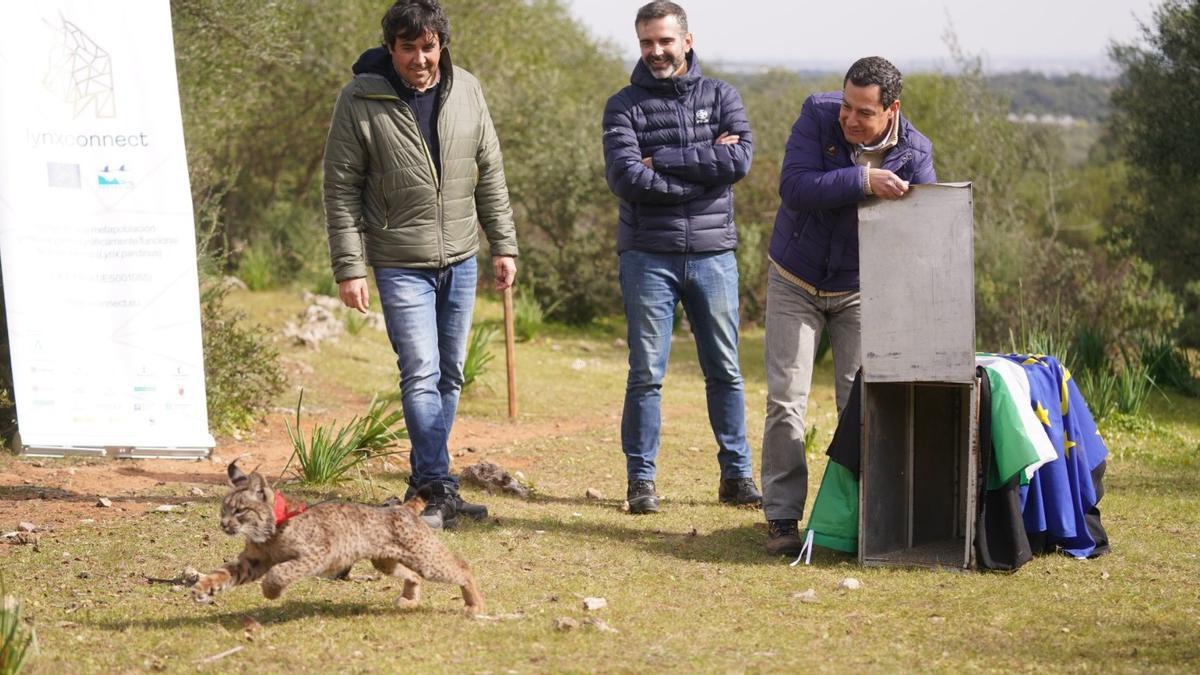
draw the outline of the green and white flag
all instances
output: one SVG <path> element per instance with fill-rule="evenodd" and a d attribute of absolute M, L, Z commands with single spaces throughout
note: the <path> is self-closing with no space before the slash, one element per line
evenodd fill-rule
<path fill-rule="evenodd" d="M 994 354 L 977 354 L 976 363 L 988 370 L 991 389 L 992 439 L 994 459 L 988 473 L 988 490 L 998 489 L 1022 470 L 1021 483 L 1025 485 L 1041 465 L 1056 459 L 1057 455 L 1043 426 L 1031 404 L 1031 393 L 1028 378 L 1022 367 L 1014 362 Z"/>

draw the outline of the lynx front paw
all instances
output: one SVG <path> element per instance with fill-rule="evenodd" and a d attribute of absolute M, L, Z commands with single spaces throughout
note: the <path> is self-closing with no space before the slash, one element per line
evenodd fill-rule
<path fill-rule="evenodd" d="M 404 610 L 415 608 L 418 604 L 420 600 L 413 598 L 407 598 L 402 596 L 396 599 L 395 604 L 400 609 L 406 609 Z"/>
<path fill-rule="evenodd" d="M 213 598 L 213 591 L 209 585 L 205 584 L 205 580 L 203 579 L 193 586 L 191 590 L 191 596 L 193 601 L 199 604 L 207 604 L 211 602 Z"/>

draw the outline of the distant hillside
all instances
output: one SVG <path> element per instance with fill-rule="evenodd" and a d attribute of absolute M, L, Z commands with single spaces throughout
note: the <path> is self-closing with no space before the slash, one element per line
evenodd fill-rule
<path fill-rule="evenodd" d="M 1024 72 L 990 75 L 985 78 L 989 86 L 1011 100 L 1010 113 L 1017 115 L 1068 115 L 1075 118 L 1095 122 L 1104 119 L 1109 114 L 1109 97 L 1116 83 L 1113 79 L 1076 74 L 1053 76 L 1025 71 Z"/>
<path fill-rule="evenodd" d="M 1027 70 L 985 76 L 985 80 L 992 89 L 1011 101 L 1010 111 L 1014 119 L 1070 116 L 1077 121 L 1097 122 L 1106 118 L 1109 112 L 1109 97 L 1116 84 L 1116 79 L 1076 73 L 1061 75 L 1051 75 Z M 835 88 L 841 74 L 832 70 L 827 71 L 811 68 L 790 68 L 767 64 L 720 62 L 712 64 L 710 70 L 741 88 L 774 87 L 780 73 L 789 72 L 798 80 L 814 88 Z"/>

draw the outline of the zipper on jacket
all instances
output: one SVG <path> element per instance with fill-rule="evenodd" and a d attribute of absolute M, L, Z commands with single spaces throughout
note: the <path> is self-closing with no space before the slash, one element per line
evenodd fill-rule
<path fill-rule="evenodd" d="M 445 267 L 447 259 L 445 250 L 444 213 L 441 176 L 435 166 L 429 146 L 420 129 L 420 124 L 414 109 L 406 102 L 401 99 L 397 99 L 397 103 L 407 108 L 417 128 L 417 134 L 420 139 L 436 191 L 436 217 L 435 221 L 438 240 L 439 269 Z"/>
<path fill-rule="evenodd" d="M 679 144 L 681 148 L 686 148 L 691 135 L 691 130 L 687 123 L 686 116 L 684 113 L 683 96 L 676 99 L 676 109 L 679 122 L 680 134 Z M 684 233 L 685 237 L 684 244 L 684 253 L 690 253 L 692 249 L 692 243 L 690 233 L 690 202 L 683 202 Z"/>

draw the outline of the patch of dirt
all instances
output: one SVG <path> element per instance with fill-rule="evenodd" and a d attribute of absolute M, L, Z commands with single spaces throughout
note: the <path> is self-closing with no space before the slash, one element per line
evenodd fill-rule
<path fill-rule="evenodd" d="M 293 451 L 283 422 L 292 416 L 279 411 L 270 413 L 252 433 L 240 439 L 220 437 L 210 460 L 69 459 L 0 457 L 0 529 L 14 529 L 18 521 L 31 521 L 43 530 L 53 531 L 82 526 L 89 519 L 98 524 L 114 518 L 137 516 L 164 503 L 214 503 L 226 493 L 225 467 L 230 461 L 239 460 L 245 468 L 257 467 L 269 476 L 280 475 Z M 614 425 L 610 415 L 588 417 L 573 416 L 559 420 L 521 420 L 515 423 L 458 417 L 451 439 L 452 461 L 457 469 L 489 457 L 510 471 L 530 468 L 537 460 L 500 452 L 518 444 L 540 439 L 581 434 Z M 302 423 L 306 434 L 313 424 L 350 419 L 370 402 L 351 395 L 333 397 L 337 407 L 303 414 Z M 100 497 L 111 498 L 113 506 L 106 508 L 95 505 Z M 11 547 L 0 545 L 0 557 Z"/>

